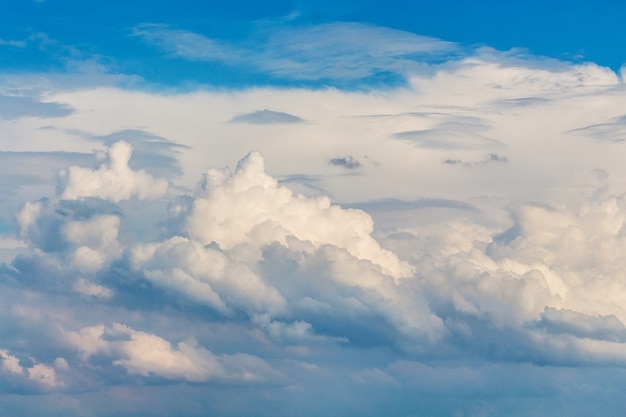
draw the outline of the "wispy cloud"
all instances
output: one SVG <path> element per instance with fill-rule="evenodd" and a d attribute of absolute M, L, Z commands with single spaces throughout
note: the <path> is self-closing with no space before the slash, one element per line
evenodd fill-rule
<path fill-rule="evenodd" d="M 458 49 L 454 43 L 401 31 L 372 25 L 345 22 L 347 23 L 331 23 L 314 26 L 303 26 L 266 28 L 255 33 L 253 37 L 235 43 L 210 38 L 200 34 L 157 24 L 145 24 L 135 27 L 132 33 L 147 43 L 155 46 L 176 57 L 197 61 L 218 61 L 231 65 L 257 69 L 276 77 L 284 77 L 296 80 L 358 80 L 386 73 L 404 78 L 409 71 L 420 68 L 422 63 L 457 53 Z"/>
<path fill-rule="evenodd" d="M 502 146 L 501 142 L 495 139 L 489 137 L 482 133 L 489 130 L 488 126 L 460 121 L 439 123 L 436 127 L 428 129 L 407 131 L 394 133 L 392 137 L 401 140 L 406 140 L 414 143 L 417 147 L 428 148 L 451 149 L 493 149 Z"/>
<path fill-rule="evenodd" d="M 604 122 L 569 130 L 567 133 L 590 137 L 599 141 L 616 142 L 618 143 L 626 141 L 626 115 L 620 116 Z"/>
<path fill-rule="evenodd" d="M 0 46 L 6 47 L 10 47 L 23 48 L 27 46 L 27 42 L 25 41 L 8 40 L 0 38 Z"/>
<path fill-rule="evenodd" d="M 234 63 L 242 59 L 238 50 L 234 47 L 219 41 L 213 40 L 203 35 L 183 30 L 173 29 L 166 25 L 162 24 L 143 24 L 135 27 L 132 31 L 132 35 L 141 38 L 146 42 L 160 48 L 173 56 L 192 60 L 225 61 Z"/>

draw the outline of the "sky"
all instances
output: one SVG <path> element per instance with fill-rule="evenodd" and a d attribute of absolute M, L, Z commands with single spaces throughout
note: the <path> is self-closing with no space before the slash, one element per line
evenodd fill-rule
<path fill-rule="evenodd" d="M 145 416 L 400 417 L 559 416 L 624 416 L 622 387 L 626 381 L 626 95 L 624 83 L 626 5 L 605 1 L 351 1 L 155 1 L 0 0 L 0 416 Z"/>

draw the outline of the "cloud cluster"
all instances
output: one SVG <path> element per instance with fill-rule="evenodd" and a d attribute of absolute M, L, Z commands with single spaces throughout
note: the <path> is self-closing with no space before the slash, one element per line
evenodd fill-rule
<path fill-rule="evenodd" d="M 573 208 L 521 203 L 511 211 L 514 224 L 507 231 L 461 220 L 389 234 L 384 241 L 398 252 L 383 248 L 373 237 L 373 220 L 364 211 L 332 205 L 327 197 L 306 197 L 292 192 L 266 173 L 263 157 L 255 151 L 240 161 L 234 169 L 208 169 L 196 194 L 170 203 L 169 233 L 163 240 L 138 242 L 120 235 L 121 207 L 106 205 L 120 202 L 118 194 L 69 198 L 68 189 L 77 189 L 74 181 L 59 191 L 60 200 L 43 200 L 26 204 L 17 217 L 21 237 L 37 249 L 16 258 L 12 267 L 24 275 L 27 262 L 58 271 L 56 289 L 107 302 L 114 301 L 127 291 L 133 293 L 148 284 L 162 293 L 163 303 L 175 306 L 182 302 L 208 308 L 226 322 L 242 321 L 272 344 L 299 345 L 387 345 L 406 352 L 434 352 L 434 346 L 443 344 L 453 351 L 468 346 L 475 356 L 495 355 L 501 359 L 542 363 L 626 363 L 622 354 L 624 326 L 622 275 L 626 206 L 623 196 L 596 194 Z M 158 335 L 116 322 L 86 326 L 62 333 L 84 361 L 102 354 L 130 374 L 196 381 L 236 377 L 228 359 L 192 342 L 182 341 L 174 346 Z M 98 185 L 114 172 L 125 172 L 129 178 L 148 174 L 128 168 L 128 158 L 116 159 L 121 142 L 109 148 L 109 160 L 100 169 L 84 171 Z M 482 337 L 485 331 L 503 335 L 509 333 L 525 348 L 515 356 L 507 357 L 508 342 L 502 336 Z M 151 189 L 165 181 L 150 177 L 150 181 L 135 183 L 137 188 Z M 113 276 L 120 274 L 135 277 L 125 284 Z M 6 355 L 6 367 L 16 362 Z M 152 354 L 147 354 L 144 346 L 152 346 Z M 369 339 L 361 337 L 366 328 Z"/>
<path fill-rule="evenodd" d="M 5 350 L 0 350 L 0 358 L 2 361 L 2 373 L 14 379 L 15 384 L 21 384 L 28 383 L 33 384 L 36 388 L 53 389 L 63 387 L 63 382 L 58 377 L 55 368 L 64 371 L 68 370 L 67 362 L 62 358 L 57 358 L 54 362 L 54 366 L 36 362 L 31 360 L 32 365 L 28 367 L 22 366 L 20 360 Z"/>
<path fill-rule="evenodd" d="M 396 333 L 421 342 L 436 338 L 442 327 L 440 321 L 429 312 L 426 304 L 411 283 L 402 283 L 413 275 L 412 267 L 372 238 L 373 222 L 364 211 L 333 206 L 327 197 L 309 198 L 294 194 L 265 173 L 263 159 L 259 153 L 251 153 L 239 162 L 234 172 L 227 169 L 207 171 L 199 195 L 174 211 L 181 215 L 182 234 L 160 242 L 134 246 L 130 251 L 131 265 L 153 284 L 209 306 L 227 317 L 235 317 L 243 312 L 271 338 L 282 340 L 347 340 L 353 331 L 336 327 L 326 334 L 319 334 L 312 322 L 321 323 L 331 314 L 346 327 L 365 326 L 363 314 L 388 322 Z"/>
<path fill-rule="evenodd" d="M 276 360 L 270 352 L 283 351 L 300 356 L 319 350 L 333 351 L 343 346 L 391 346 L 409 351 L 441 341 L 444 325 L 431 311 L 412 278 L 414 268 L 374 240 L 372 220 L 364 211 L 333 206 L 327 197 L 309 198 L 296 194 L 265 173 L 263 157 L 257 153 L 248 154 L 234 169 L 208 170 L 196 194 L 182 198 L 171 198 L 167 232 L 162 240 L 141 239 L 122 227 L 125 216 L 133 216 L 134 202 L 121 196 L 144 196 L 140 191 L 113 194 L 98 186 L 92 195 L 67 193 L 80 187 L 82 172 L 93 184 L 104 184 L 114 170 L 129 179 L 146 174 L 119 163 L 116 153 L 120 145 L 113 143 L 102 166 L 94 170 L 70 169 L 72 181 L 61 183 L 57 196 L 26 203 L 16 218 L 20 238 L 27 244 L 2 273 L 18 296 L 11 314 L 19 324 L 10 330 L 30 339 L 38 332 L 45 349 L 32 342 L 24 346 L 9 340 L 2 351 L 3 375 L 23 392 L 67 393 L 98 390 L 108 379 L 122 385 L 139 378 L 155 384 L 197 384 L 276 385 L 285 387 L 298 381 L 291 361 Z M 220 345 L 219 338 L 202 335 L 208 314 L 209 324 L 236 341 L 234 345 Z M 40 308 L 24 308 L 24 299 L 32 299 L 34 293 Z M 160 178 L 134 184 L 150 190 Z M 143 316 L 154 308 L 155 324 Z M 50 326 L 45 316 L 54 316 L 54 325 Z M 34 355 L 48 358 L 41 362 L 32 359 Z M 134 198 L 143 207 L 152 203 Z M 161 313 L 169 309 L 172 319 Z M 67 299 L 76 300 L 66 307 Z"/>
<path fill-rule="evenodd" d="M 213 379 L 222 379 L 247 381 L 262 380 L 277 374 L 263 361 L 250 355 L 224 355 L 218 356 L 199 346 L 194 340 L 183 341 L 172 347 L 171 343 L 156 335 L 136 330 L 118 323 L 113 323 L 111 327 L 100 325 L 85 327 L 76 332 L 68 331 L 64 333 L 65 342 L 76 349 L 85 362 L 95 355 L 103 355 L 113 358 L 112 364 L 124 368 L 129 374 L 195 382 L 201 382 Z"/>

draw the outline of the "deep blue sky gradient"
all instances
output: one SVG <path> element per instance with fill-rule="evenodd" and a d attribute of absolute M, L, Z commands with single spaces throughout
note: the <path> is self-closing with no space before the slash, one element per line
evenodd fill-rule
<path fill-rule="evenodd" d="M 94 57 L 111 71 L 139 75 L 148 81 L 163 84 L 205 83 L 217 86 L 243 86 L 262 83 L 281 84 L 281 80 L 266 78 L 256 73 L 215 63 L 198 63 L 176 60 L 164 60 L 160 52 L 130 36 L 133 27 L 142 23 L 157 23 L 234 43 L 247 41 L 261 25 L 279 25 L 288 19 L 291 26 L 313 25 L 336 21 L 368 23 L 458 43 L 465 48 L 489 46 L 499 50 L 522 48 L 534 55 L 541 55 L 568 61 L 591 61 L 618 71 L 626 59 L 626 27 L 623 23 L 626 12 L 626 3 L 603 1 L 545 1 L 505 2 L 484 0 L 470 1 L 451 0 L 433 1 L 341 1 L 258 1 L 207 2 L 184 0 L 174 2 L 134 1 L 87 2 L 76 0 L 46 0 L 41 2 L 6 0 L 0 2 L 0 40 L 30 42 L 30 47 L 4 46 L 0 51 L 0 68 L 5 71 L 30 72 L 62 71 L 67 65 L 67 60 Z M 377 84 L 394 81 L 383 76 L 370 81 Z"/>

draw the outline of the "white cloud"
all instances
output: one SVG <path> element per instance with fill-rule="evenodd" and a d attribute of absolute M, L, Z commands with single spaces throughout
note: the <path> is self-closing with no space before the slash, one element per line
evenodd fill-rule
<path fill-rule="evenodd" d="M 139 199 L 149 199 L 159 197 L 166 192 L 168 185 L 165 179 L 155 179 L 143 170 L 133 171 L 128 165 L 132 152 L 132 146 L 125 142 L 117 142 L 108 149 L 108 163 L 104 163 L 99 169 L 93 170 L 76 166 L 70 167 L 65 175 L 61 178 L 63 190 L 60 199 L 79 199 L 87 197 L 95 197 L 117 202 L 135 197 Z"/>
<path fill-rule="evenodd" d="M 23 378 L 34 382 L 39 386 L 45 388 L 51 388 L 62 387 L 64 384 L 58 379 L 54 368 L 45 364 L 36 362 L 30 367 L 24 367 L 20 365 L 20 360 L 16 357 L 10 354 L 5 350 L 0 350 L 0 357 L 2 360 L 2 369 L 7 372 L 15 376 Z"/>
<path fill-rule="evenodd" d="M 38 363 L 27 369 L 29 379 L 38 383 L 44 386 L 51 388 L 64 385 L 59 381 L 57 379 L 56 372 L 54 368 L 50 366 L 44 364 Z"/>
<path fill-rule="evenodd" d="M 86 327 L 77 332 L 66 331 L 64 335 L 66 342 L 78 350 L 86 361 L 95 354 L 102 354 L 112 358 L 112 364 L 122 367 L 130 374 L 135 374 L 147 377 L 154 376 L 170 379 L 200 382 L 215 379 L 247 381 L 262 379 L 277 374 L 265 362 L 250 355 L 216 355 L 191 340 L 179 342 L 174 346 L 166 340 L 154 334 L 135 330 L 125 325 L 114 323 L 110 329 L 102 325 Z"/>
<path fill-rule="evenodd" d="M 19 118 L 0 122 L 7 137 L 6 147 L 19 152 L 41 149 L 48 152 L 78 151 L 84 156 L 61 157 L 55 165 L 87 165 L 94 140 L 112 144 L 128 132 L 144 132 L 146 139 L 133 142 L 138 158 L 130 161 L 130 146 L 116 142 L 98 169 L 70 167 L 57 197 L 24 204 L 15 219 L 21 240 L 5 240 L 22 254 L 1 269 L 0 308 L 8 318 L 0 323 L 7 350 L 0 352 L 5 383 L 0 389 L 77 389 L 93 392 L 80 398 L 95 397 L 106 387 L 112 397 L 165 406 L 164 392 L 200 393 L 193 404 L 220 412 L 220 399 L 202 383 L 272 381 L 272 389 L 241 393 L 239 398 L 265 405 L 287 392 L 299 401 L 315 397 L 316 403 L 344 398 L 407 398 L 406 392 L 416 393 L 417 403 L 435 391 L 437 404 L 421 414 L 470 413 L 471 407 L 458 392 L 494 403 L 493 388 L 563 398 L 589 390 L 624 385 L 612 367 L 625 365 L 625 167 L 621 155 L 625 96 L 612 71 L 592 65 L 521 59 L 517 54 L 483 50 L 471 57 L 412 74 L 407 88 L 364 92 L 263 88 L 244 90 L 157 94 L 114 88 L 59 90 L 45 100 L 75 111 L 56 118 Z M 364 52 L 337 57 L 336 66 L 308 65 L 301 77 L 339 77 L 348 65 L 356 65 L 354 76 L 367 76 L 379 66 L 397 71 L 410 68 L 408 55 L 419 52 L 410 35 L 402 42 L 402 33 L 371 31 L 369 35 L 398 36 L 399 46 L 388 53 L 375 41 L 370 50 L 378 51 L 373 66 L 362 61 Z M 320 27 L 289 33 L 312 48 L 293 54 L 282 69 L 267 66 L 294 47 L 289 38 L 271 38 L 276 51 L 267 51 L 263 71 L 291 71 L 329 45 L 328 38 L 314 39 Z M 179 32 L 180 49 L 170 52 L 207 59 L 231 60 L 227 46 Z M 23 176 L 36 169 L 22 166 L 15 184 L 3 185 L 4 195 L 19 207 L 25 195 L 45 195 L 50 185 L 30 183 Z M 308 123 L 234 123 L 236 116 L 266 108 L 281 109 Z M 350 35 L 341 46 L 359 49 L 370 37 L 358 38 L 363 27 L 350 24 L 321 27 L 330 33 Z M 297 194 L 288 188 L 291 177 L 314 183 L 314 198 Z M 150 170 L 162 160 L 172 169 L 158 171 L 172 183 L 135 170 L 137 166 Z M 337 202 L 364 208 L 386 223 L 375 223 L 365 211 L 342 208 Z M 255 148 L 234 170 L 205 168 L 223 167 Z M 339 166 L 360 164 L 358 170 L 339 170 L 329 164 L 335 157 Z M 333 398 L 332 387 L 343 386 L 351 394 Z M 126 384 L 129 380 L 158 379 L 158 384 Z M 438 400 L 454 391 L 454 407 Z M 207 172 L 204 186 L 193 187 L 202 172 Z M 158 153 L 149 138 L 161 138 Z M 162 155 L 141 165 L 147 155 Z M 92 325 L 103 321 L 128 324 Z"/>
<path fill-rule="evenodd" d="M 138 246 L 132 250 L 132 259 L 135 268 L 142 269 L 149 280 L 161 286 L 184 294 L 193 299 L 209 305 L 223 313 L 228 313 L 232 307 L 253 311 L 269 311 L 280 310 L 285 302 L 281 294 L 275 289 L 268 285 L 246 265 L 233 260 L 218 250 L 205 246 L 200 242 L 180 237 L 175 237 L 161 243 Z"/>
<path fill-rule="evenodd" d="M 29 229 L 35 224 L 36 220 L 40 215 L 42 208 L 42 202 L 26 202 L 23 207 L 21 211 L 17 214 L 16 218 L 19 229 L 20 236 L 24 238 L 27 234 Z"/>
<path fill-rule="evenodd" d="M 316 247 L 329 244 L 345 249 L 352 255 L 360 259 L 367 260 L 380 267 L 383 272 L 395 278 L 409 277 L 412 271 L 409 265 L 400 261 L 393 253 L 384 249 L 370 236 L 373 231 L 373 222 L 366 212 L 353 209 L 344 209 L 331 203 L 327 197 L 311 198 L 293 194 L 289 189 L 278 185 L 277 181 L 265 173 L 263 157 L 258 153 L 252 153 L 238 163 L 236 171 L 231 175 L 227 170 L 209 170 L 206 174 L 205 193 L 195 200 L 186 227 L 190 236 L 205 243 L 215 242 L 222 248 L 229 250 L 240 244 L 250 244 L 257 247 L 275 242 L 286 244 L 287 237 L 292 236 L 311 243 Z"/>
<path fill-rule="evenodd" d="M 23 367 L 20 364 L 18 358 L 9 354 L 6 350 L 0 351 L 0 356 L 2 359 L 2 365 L 4 370 L 12 374 L 21 375 L 24 371 Z"/>
<path fill-rule="evenodd" d="M 110 289 L 100 285 L 90 282 L 83 278 L 79 278 L 75 283 L 73 287 L 73 290 L 78 293 L 85 296 L 90 296 L 102 298 L 111 298 L 113 295 L 113 291 Z"/>
<path fill-rule="evenodd" d="M 112 363 L 124 367 L 129 373 L 146 376 L 155 375 L 167 378 L 182 379 L 193 381 L 202 381 L 212 378 L 223 376 L 224 372 L 223 366 L 215 355 L 205 349 L 186 342 L 179 342 L 174 350 L 170 343 L 158 336 L 134 330 L 119 324 L 114 324 L 112 329 L 130 337 L 129 341 L 110 342 L 121 357 Z"/>
<path fill-rule="evenodd" d="M 121 252 L 121 247 L 117 239 L 120 219 L 116 216 L 104 215 L 81 221 L 72 221 L 65 223 L 62 227 L 62 232 L 66 240 L 76 247 L 71 255 L 72 262 L 79 269 L 87 271 L 94 272 L 102 268 L 105 262 L 118 256 Z"/>

